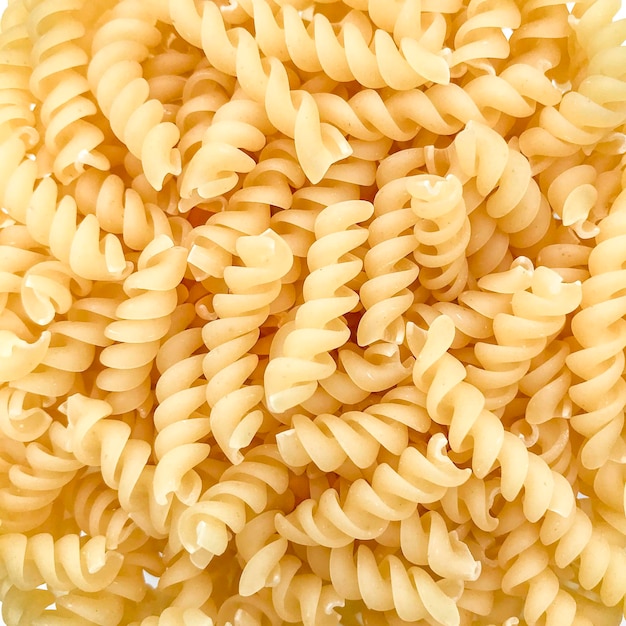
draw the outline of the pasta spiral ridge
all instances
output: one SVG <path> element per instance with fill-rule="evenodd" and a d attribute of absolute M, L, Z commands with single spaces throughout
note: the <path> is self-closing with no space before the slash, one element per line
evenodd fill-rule
<path fill-rule="evenodd" d="M 249 450 L 240 464 L 229 467 L 215 484 L 202 494 L 198 502 L 185 510 L 179 518 L 176 530 L 176 541 L 180 543 L 191 556 L 192 562 L 202 568 L 216 555 L 222 554 L 226 550 L 229 540 L 227 527 L 237 534 L 245 524 L 248 509 L 260 514 L 268 505 L 273 494 L 282 494 L 288 488 L 288 476 L 275 445 L 266 444 Z"/>
<path fill-rule="evenodd" d="M 97 388 L 107 392 L 106 399 L 116 413 L 123 413 L 140 408 L 147 411 L 152 405 L 150 373 L 162 339 L 169 331 L 172 314 L 178 303 L 177 287 L 184 275 L 187 265 L 187 249 L 177 245 L 165 235 L 161 235 L 146 246 L 138 258 L 136 270 L 125 279 L 123 288 L 127 298 L 116 307 L 115 318 L 106 328 L 105 336 L 113 342 L 100 353 L 100 363 L 105 366 L 96 379 Z"/>
<path fill-rule="evenodd" d="M 422 37 L 414 35 L 402 38 L 398 46 L 384 29 L 372 29 L 361 12 L 351 11 L 341 20 L 339 33 L 335 33 L 332 22 L 323 14 L 315 14 L 307 28 L 304 17 L 294 7 L 286 4 L 275 15 L 268 4 L 252 1 L 243 3 L 243 8 L 253 19 L 257 44 L 266 57 L 274 57 L 282 62 L 291 61 L 303 72 L 323 72 L 337 82 L 350 82 L 355 80 L 366 87 L 376 89 L 387 87 L 397 90 L 412 89 L 429 82 L 448 84 L 450 71 L 446 62 L 440 52 L 443 47 L 444 32 L 441 21 L 434 22 Z"/>
<path fill-rule="evenodd" d="M 235 99 L 223 104 L 215 114 L 202 136 L 201 145 L 186 165 L 180 179 L 180 190 L 183 206 L 189 205 L 188 199 L 200 202 L 223 195 L 237 186 L 240 174 L 250 173 L 254 168 L 257 161 L 246 152 L 259 152 L 265 145 L 267 135 L 273 134 L 274 130 L 261 104 Z"/>
<path fill-rule="evenodd" d="M 173 218 L 167 215 L 160 206 L 144 199 L 141 193 L 132 187 L 128 188 L 121 177 L 114 174 L 107 175 L 96 170 L 89 170 L 75 182 L 74 190 L 78 211 L 84 215 L 95 215 L 102 230 L 118 236 L 126 247 L 141 252 L 152 241 L 162 235 L 175 239 L 175 228 Z"/>
<path fill-rule="evenodd" d="M 469 365 L 467 369 L 467 381 L 475 386 L 485 395 L 487 410 L 496 410 L 510 401 L 511 397 L 517 395 L 520 380 L 529 371 L 531 360 L 544 350 L 552 337 L 558 334 L 566 322 L 566 315 L 577 308 L 581 300 L 581 284 L 563 284 L 559 275 L 544 267 L 533 269 L 528 279 L 528 290 L 517 290 L 511 300 L 511 313 L 498 313 L 493 320 L 495 343 L 478 342 L 473 349 L 481 367 Z M 497 290 L 498 274 L 492 274 L 489 278 L 492 288 Z M 542 310 L 542 315 L 535 315 L 538 310 Z M 520 268 L 519 264 L 513 271 Z M 509 275 L 505 272 L 502 277 Z"/>
<path fill-rule="evenodd" d="M 50 447 L 34 440 L 26 445 L 17 443 L 2 450 L 2 460 L 0 496 L 0 507 L 3 527 L 10 532 L 25 532 L 33 530 L 43 525 L 50 515 L 55 501 L 83 465 L 65 450 L 66 436 L 62 428 L 51 427 L 49 434 L 51 442 Z M 23 511 L 28 511 L 30 515 L 24 516 Z"/>
<path fill-rule="evenodd" d="M 620 245 L 626 231 L 626 222 L 624 218 L 624 203 L 626 196 L 623 191 L 615 202 L 609 215 L 600 222 L 596 246 L 589 255 L 589 270 L 591 275 L 582 285 L 583 298 L 581 308 L 572 321 L 572 331 L 581 348 L 567 357 L 567 366 L 582 380 L 569 388 L 570 399 L 582 410 L 571 418 L 572 427 L 583 436 L 583 445 L 581 449 L 581 460 L 584 466 L 594 470 L 613 460 L 619 461 L 624 452 L 623 427 L 623 411 L 626 401 L 626 391 L 621 373 L 624 358 L 623 299 L 620 281 L 623 272 Z M 608 460 L 598 446 L 608 447 L 611 451 Z"/>
<path fill-rule="evenodd" d="M 33 103 L 30 91 L 30 78 L 32 71 L 30 64 L 30 40 L 26 22 L 27 10 L 24 2 L 15 2 L 5 10 L 1 17 L 2 34 L 0 36 L 0 48 L 3 52 L 2 65 L 2 74 L 3 80 L 1 84 L 2 96 L 0 102 L 0 132 L 3 140 L 15 134 L 21 140 L 30 148 L 36 145 L 39 140 L 39 133 L 36 127 L 35 114 L 31 108 Z"/>
<path fill-rule="evenodd" d="M 417 248 L 417 241 L 409 229 L 417 222 L 417 217 L 406 205 L 411 197 L 408 188 L 411 177 L 390 181 L 381 187 L 374 199 L 375 216 L 369 228 L 368 240 L 370 248 L 365 255 L 364 264 L 367 280 L 362 284 L 359 293 L 365 311 L 362 315 L 357 330 L 357 343 L 362 346 L 369 345 L 379 340 L 401 343 L 404 339 L 405 325 L 403 316 L 413 303 L 414 295 L 409 287 L 415 282 L 419 274 L 419 267 L 406 257 Z"/>
<path fill-rule="evenodd" d="M 510 51 L 509 44 L 502 29 L 518 29 L 521 20 L 520 11 L 514 2 L 503 2 L 496 7 L 472 0 L 467 5 L 467 19 L 456 32 L 454 38 L 454 49 L 450 51 L 449 61 L 454 77 L 462 76 L 470 69 L 481 70 L 488 74 L 494 72 L 494 59 L 508 58 Z"/>
<path fill-rule="evenodd" d="M 449 301 L 456 298 L 466 285 L 468 274 L 466 251 L 470 238 L 470 224 L 466 215 L 461 182 L 452 175 L 444 179 L 436 179 L 425 177 L 418 177 L 407 184 L 412 197 L 410 206 L 418 218 L 413 230 L 419 245 L 412 255 L 422 268 L 420 281 L 423 286 L 433 292 L 439 301 Z"/>
<path fill-rule="evenodd" d="M 367 240 L 367 231 L 356 225 L 370 218 L 374 207 L 366 201 L 349 201 L 331 205 L 320 212 L 315 221 L 315 241 L 308 250 L 307 261 L 310 272 L 303 284 L 304 303 L 298 308 L 294 321 L 283 326 L 274 342 L 276 348 L 265 370 L 264 381 L 266 401 L 271 411 L 280 412 L 293 407 L 311 397 L 316 390 L 319 381 L 332 375 L 337 367 L 329 353 L 345 344 L 351 334 L 341 317 L 354 308 L 358 301 L 358 295 L 345 285 L 362 270 L 362 261 L 351 252 Z"/>
<path fill-rule="evenodd" d="M 142 485 L 149 483 L 154 472 L 154 466 L 148 464 L 151 453 L 151 445 L 144 440 L 131 437 L 131 428 L 127 423 L 113 419 L 107 419 L 112 413 L 112 408 L 107 402 L 75 394 L 68 399 L 64 408 L 68 421 L 68 446 L 74 456 L 85 464 L 101 468 L 102 476 L 105 484 L 116 492 L 121 506 L 129 515 L 135 524 L 149 536 L 163 538 L 163 532 L 160 528 L 159 520 L 166 517 L 171 508 L 171 502 L 164 506 L 157 504 L 151 490 Z M 173 479 L 178 484 L 182 483 L 185 471 L 181 470 Z M 192 502 L 200 493 L 194 495 L 192 486 L 190 498 Z"/>
<path fill-rule="evenodd" d="M 622 22 L 615 30 L 611 22 L 616 9 L 613 3 L 606 0 L 575 12 L 569 22 L 580 45 L 580 50 L 587 58 L 583 68 L 575 78 L 577 83 L 563 97 L 558 107 L 547 107 L 541 111 L 537 125 L 526 129 L 519 137 L 521 150 L 530 158 L 540 154 L 550 157 L 562 157 L 574 154 L 580 150 L 589 152 L 599 145 L 605 144 L 610 149 L 611 142 L 618 139 L 613 129 L 623 126 L 626 119 L 626 112 L 623 106 L 624 78 L 619 68 L 622 64 L 611 65 L 611 59 L 620 57 L 623 52 L 624 26 Z M 552 24 L 544 24 L 548 28 L 555 28 Z M 563 27 L 566 18 L 562 12 Z"/>
<path fill-rule="evenodd" d="M 524 617 L 529 622 L 536 622 L 544 613 L 549 620 L 555 618 L 550 616 L 569 593 L 565 590 L 572 587 L 558 576 L 573 560 L 577 562 L 576 577 L 581 590 L 592 591 L 591 597 L 596 596 L 604 605 L 613 607 L 622 601 L 626 591 L 624 584 L 618 572 L 623 569 L 624 558 L 623 551 L 619 546 L 610 544 L 600 531 L 592 527 L 591 520 L 582 510 L 576 508 L 564 526 L 557 531 L 560 537 L 555 543 L 554 562 L 541 542 L 550 544 L 556 539 L 544 534 L 544 530 L 527 522 L 518 527 L 507 536 L 498 553 L 498 561 L 505 571 L 502 581 L 502 587 L 505 593 L 524 596 Z M 573 617 L 576 611 L 576 604 L 569 599 L 569 608 L 561 617 L 568 623 L 575 623 Z M 568 622 L 568 613 L 573 622 Z"/>
<path fill-rule="evenodd" d="M 44 533 L 29 537 L 19 534 L 5 534 L 0 537 L 0 564 L 2 568 L 3 578 L 7 576 L 17 588 L 24 590 L 34 589 L 44 582 L 60 590 L 80 589 L 86 591 L 101 591 L 113 582 L 121 567 L 123 558 L 119 553 L 105 550 L 103 537 L 94 537 L 81 545 L 78 535 L 67 535 L 55 541 L 52 535 Z"/>
<path fill-rule="evenodd" d="M 116 279 L 123 278 L 133 265 L 125 260 L 120 240 L 109 232 L 101 240 L 101 231 L 98 219 L 93 214 L 79 220 L 76 202 L 72 196 L 64 195 L 59 199 L 59 188 L 52 178 L 46 177 L 40 180 L 35 163 L 26 157 L 26 146 L 14 135 L 2 144 L 1 153 L 5 166 L 0 177 L 0 196 L 8 213 L 17 223 L 26 225 L 29 234 L 37 243 L 50 247 L 52 255 L 67 266 L 76 276 L 89 280 Z M 95 252 L 86 260 L 80 252 L 86 248 Z"/>
<path fill-rule="evenodd" d="M 81 0 L 65 4 L 61 10 L 63 14 L 63 24 L 58 17 L 59 7 L 52 0 L 28 2 L 29 14 L 29 30 L 35 37 L 32 55 L 33 72 L 30 78 L 31 91 L 41 103 L 41 118 L 46 127 L 44 142 L 46 157 L 52 160 L 52 171 L 61 183 L 67 184 L 83 172 L 85 164 L 105 171 L 111 165 L 104 154 L 97 149 L 104 140 L 104 135 L 98 127 L 84 119 L 95 114 L 98 108 L 86 95 L 90 90 L 85 74 L 88 56 L 75 42 L 85 35 L 85 25 L 77 18 L 84 4 Z"/>
<path fill-rule="evenodd" d="M 160 41 L 161 35 L 154 25 L 155 19 L 138 5 L 126 1 L 115 8 L 115 17 L 110 19 L 97 30 L 93 37 L 92 54 L 88 69 L 87 77 L 92 91 L 102 112 L 110 121 L 112 130 L 119 139 L 127 143 L 132 154 L 141 161 L 147 180 L 155 189 L 160 190 L 166 177 L 171 174 L 181 174 L 180 154 L 174 146 L 180 138 L 178 129 L 173 122 L 164 121 L 165 112 L 162 104 L 157 99 L 149 99 L 149 85 L 144 77 L 140 63 L 147 58 L 149 49 Z"/>
<path fill-rule="evenodd" d="M 377 459 L 381 446 L 390 453 L 398 456 L 408 445 L 409 429 L 423 433 L 431 423 L 419 397 L 408 387 L 399 387 L 384 395 L 381 402 L 368 407 L 362 411 L 347 411 L 340 415 L 320 414 L 313 419 L 301 414 L 295 414 L 291 419 L 291 427 L 275 436 L 282 457 L 290 466 L 301 467 L 311 463 L 323 471 L 339 471 L 342 465 L 348 460 L 357 467 L 364 469 L 372 465 Z"/>
<path fill-rule="evenodd" d="M 568 515 L 574 505 L 574 498 L 571 487 L 563 476 L 553 471 L 542 459 L 528 451 L 520 439 L 504 429 L 495 415 L 486 409 L 484 396 L 476 387 L 464 381 L 467 375 L 464 366 L 446 351 L 454 334 L 454 326 L 450 319 L 442 315 L 434 320 L 427 332 L 412 324 L 409 330 L 409 345 L 416 358 L 413 374 L 415 386 L 427 393 L 427 407 L 433 420 L 449 427 L 449 440 L 451 449 L 456 452 L 472 447 L 472 471 L 478 479 L 485 477 L 497 461 L 500 465 L 499 489 L 505 500 L 512 501 L 527 484 L 528 490 L 523 502 L 524 514 L 529 521 L 537 521 L 551 509 L 562 515 Z M 544 488 L 540 495 L 531 486 L 540 480 Z M 482 433 L 488 431 L 492 434 L 485 438 Z M 433 383 L 437 380 L 442 381 L 438 387 Z"/>
<path fill-rule="evenodd" d="M 185 242 L 189 250 L 188 261 L 192 274 L 197 280 L 220 279 L 221 289 L 225 287 L 223 280 L 225 268 L 233 263 L 233 257 L 236 257 L 236 242 L 242 236 L 259 236 L 270 228 L 271 222 L 270 204 L 288 209 L 291 202 L 290 184 L 300 188 L 303 182 L 303 177 L 291 154 L 291 146 L 280 141 L 271 142 L 262 150 L 257 163 L 245 177 L 241 187 L 232 193 L 228 200 L 222 195 L 214 199 L 220 211 L 213 212 L 204 223 L 197 226 L 187 235 Z"/>
<path fill-rule="evenodd" d="M 227 30 L 218 7 L 211 3 L 203 5 L 202 16 L 198 15 L 192 2 L 172 2 L 170 6 L 174 25 L 182 36 L 192 44 L 201 46 L 212 66 L 225 73 L 236 77 L 245 92 L 256 102 L 263 103 L 270 122 L 275 128 L 294 139 L 298 157 L 308 178 L 314 183 L 319 182 L 332 164 L 350 155 L 352 151 L 345 137 L 334 126 L 320 122 L 318 108 L 311 94 L 304 90 L 291 90 L 285 68 L 277 59 L 271 58 L 265 62 L 253 36 L 243 28 Z M 201 23 L 200 28 L 186 26 L 194 22 Z"/>
<path fill-rule="evenodd" d="M 213 308 L 217 318 L 206 325 L 202 332 L 203 341 L 209 350 L 203 361 L 203 371 L 207 381 L 206 398 L 211 410 L 210 416 L 211 430 L 216 441 L 232 463 L 239 463 L 244 459 L 239 450 L 249 444 L 263 422 L 263 411 L 256 407 L 263 397 L 263 387 L 259 385 L 245 385 L 246 380 L 252 375 L 258 364 L 258 357 L 250 353 L 250 349 L 259 339 L 259 326 L 265 322 L 281 289 L 281 278 L 290 271 L 293 260 L 291 250 L 278 234 L 269 229 L 258 236 L 240 237 L 236 243 L 236 250 L 244 265 L 227 267 L 224 271 L 224 278 L 230 293 L 216 294 L 213 299 Z"/>
<path fill-rule="evenodd" d="M 261 591 L 270 587 L 274 610 L 278 619 L 291 623 L 298 622 L 313 626 L 319 624 L 330 625 L 339 623 L 339 615 L 335 609 L 345 603 L 332 585 L 327 584 L 308 569 L 300 559 L 291 554 L 287 554 L 287 541 L 276 534 L 272 519 L 276 511 L 266 511 L 246 525 L 238 536 L 237 544 L 242 546 L 242 556 L 246 562 L 239 580 L 239 595 L 249 599 Z"/>
<path fill-rule="evenodd" d="M 103 484 L 98 474 L 93 473 L 81 477 L 72 487 L 72 501 L 76 520 L 81 531 L 90 536 L 105 536 L 107 548 L 124 554 L 139 548 L 147 542 L 148 538 L 136 525 L 130 517 L 128 512 L 121 507 L 115 491 Z"/>
<path fill-rule="evenodd" d="M 533 178 L 530 161 L 521 153 L 507 144 L 499 134 L 484 124 L 472 121 L 455 137 L 453 144 L 442 150 L 425 149 L 426 164 L 431 172 L 440 175 L 453 175 L 463 182 L 474 179 L 476 193 L 486 199 L 485 210 L 488 216 L 495 220 L 499 230 L 509 235 L 510 245 L 523 250 L 534 246 L 545 236 L 550 224 L 550 207 Z M 573 219 L 577 223 L 583 219 Z"/>
<path fill-rule="evenodd" d="M 210 452 L 210 445 L 202 441 L 212 431 L 206 400 L 206 382 L 203 377 L 204 353 L 194 354 L 199 348 L 204 347 L 201 328 L 194 328 L 174 335 L 164 342 L 156 355 L 156 365 L 162 374 L 154 392 L 158 403 L 154 410 L 154 423 L 157 433 L 153 443 L 156 462 L 154 496 L 159 503 L 166 504 L 171 493 L 175 493 L 184 501 L 186 486 L 199 482 L 199 477 L 193 473 L 193 467 L 205 459 Z M 172 472 L 172 467 L 185 467 L 188 474 L 181 484 L 174 477 L 182 475 L 177 471 Z"/>
<path fill-rule="evenodd" d="M 443 579 L 436 581 L 424 568 L 404 563 L 402 559 L 392 554 L 378 556 L 375 551 L 365 545 L 360 545 L 355 551 L 353 545 L 331 549 L 329 566 L 331 581 L 340 594 L 350 600 L 362 600 L 368 608 L 378 611 L 394 611 L 401 619 L 406 621 L 431 620 L 438 624 L 452 626 L 459 623 L 459 615 L 456 601 L 463 591 L 462 581 L 451 579 Z"/>
<path fill-rule="evenodd" d="M 457 468 L 444 452 L 447 442 L 442 433 L 431 437 L 425 454 L 413 446 L 409 446 L 398 456 L 397 469 L 386 463 L 377 464 L 370 481 L 362 478 L 354 481 L 342 496 L 333 488 L 325 489 L 318 498 L 303 501 L 288 515 L 279 514 L 276 518 L 276 528 L 281 535 L 293 542 L 304 545 L 320 545 L 328 547 L 344 547 L 356 539 L 366 540 L 378 538 L 393 520 L 399 521 L 413 514 L 419 504 L 439 500 L 448 489 L 462 484 L 469 479 L 470 470 Z"/>

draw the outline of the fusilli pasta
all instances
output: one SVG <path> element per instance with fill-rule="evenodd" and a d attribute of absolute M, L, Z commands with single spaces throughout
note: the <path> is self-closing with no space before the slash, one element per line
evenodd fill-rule
<path fill-rule="evenodd" d="M 10 0 L 0 22 L 0 618 L 9 626 L 516 626 L 617 626 L 626 614 L 626 355 L 626 20 L 614 20 L 618 0 L 101 0 Z"/>

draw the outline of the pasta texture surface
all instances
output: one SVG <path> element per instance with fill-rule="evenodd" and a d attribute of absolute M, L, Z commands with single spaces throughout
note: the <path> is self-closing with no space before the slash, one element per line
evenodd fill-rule
<path fill-rule="evenodd" d="M 12 626 L 619 626 L 626 610 L 626 20 L 615 19 L 620 0 L 10 0 L 0 22 L 0 621 Z"/>

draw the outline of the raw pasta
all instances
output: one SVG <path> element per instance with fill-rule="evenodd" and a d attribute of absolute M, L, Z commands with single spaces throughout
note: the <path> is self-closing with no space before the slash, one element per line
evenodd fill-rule
<path fill-rule="evenodd" d="M 626 321 L 626 21 L 613 21 L 619 0 L 108 0 L 11 0 L 0 22 L 0 591 L 1 617 L 8 626 L 277 626 L 284 624 L 366 626 L 617 626 L 626 614 Z"/>

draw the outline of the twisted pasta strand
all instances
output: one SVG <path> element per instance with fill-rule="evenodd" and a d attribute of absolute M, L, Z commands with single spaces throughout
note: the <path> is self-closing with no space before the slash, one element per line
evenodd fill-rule
<path fill-rule="evenodd" d="M 210 420 L 212 432 L 218 444 L 232 462 L 239 463 L 244 459 L 239 450 L 249 444 L 261 425 L 264 412 L 256 407 L 263 397 L 263 387 L 259 385 L 245 385 L 246 381 L 257 367 L 258 357 L 248 351 L 259 339 L 259 328 L 265 321 L 281 289 L 281 278 L 290 271 L 293 260 L 291 250 L 278 234 L 269 229 L 259 236 L 242 237 L 237 240 L 236 249 L 243 263 L 243 267 L 229 266 L 224 271 L 224 279 L 229 288 L 230 293 L 214 295 L 213 307 L 218 318 L 205 326 L 202 332 L 203 340 L 209 351 L 203 360 L 203 371 L 207 381 L 206 398 L 211 410 Z"/>
<path fill-rule="evenodd" d="M 148 182 L 157 190 L 162 189 L 164 180 L 169 174 L 181 174 L 180 152 L 174 147 L 180 138 L 178 129 L 172 122 L 164 121 L 165 111 L 160 101 L 149 98 L 149 85 L 144 77 L 140 63 L 148 57 L 149 49 L 160 41 L 160 34 L 154 25 L 155 20 L 139 4 L 129 1 L 117 5 L 111 18 L 96 31 L 93 38 L 92 53 L 87 76 L 92 91 L 103 114 L 110 120 L 112 132 L 128 146 L 131 153 L 141 161 Z"/>
<path fill-rule="evenodd" d="M 28 28 L 34 43 L 31 55 L 33 71 L 30 77 L 30 87 L 34 95 L 41 103 L 41 120 L 45 126 L 44 146 L 38 153 L 39 158 L 52 161 L 52 171 L 61 183 L 67 184 L 83 172 L 86 165 L 102 170 L 110 169 L 110 162 L 102 152 L 97 150 L 104 140 L 104 135 L 98 127 L 84 119 L 97 113 L 97 106 L 85 95 L 90 91 L 85 72 L 89 57 L 77 42 L 85 35 L 86 25 L 77 18 L 85 3 L 79 0 L 60 6 L 52 0 L 34 0 L 27 3 L 29 13 Z"/>
<path fill-rule="evenodd" d="M 344 345 L 351 334 L 341 317 L 355 307 L 359 296 L 345 285 L 360 272 L 363 262 L 350 252 L 363 243 L 367 237 L 367 231 L 355 225 L 370 218 L 373 211 L 372 204 L 362 201 L 350 201 L 331 205 L 318 214 L 315 223 L 316 242 L 311 245 L 307 258 L 310 272 L 303 284 L 304 303 L 298 309 L 294 321 L 284 325 L 274 341 L 275 352 L 271 357 L 264 375 L 265 394 L 268 407 L 275 412 L 281 412 L 307 400 L 315 393 L 319 381 L 332 375 L 337 367 L 329 352 Z"/>
<path fill-rule="evenodd" d="M 527 451 L 522 441 L 504 428 L 494 414 L 484 408 L 485 402 L 483 394 L 474 386 L 464 381 L 467 375 L 464 366 L 446 351 L 454 334 L 454 326 L 447 316 L 440 316 L 434 320 L 427 332 L 411 324 L 409 335 L 409 345 L 416 358 L 413 374 L 414 384 L 427 394 L 427 408 L 432 419 L 449 427 L 450 448 L 457 453 L 472 448 L 472 469 L 477 478 L 484 478 L 492 469 L 497 461 L 500 465 L 500 490 L 505 500 L 512 501 L 527 484 L 528 491 L 523 503 L 524 515 L 531 521 L 537 521 L 548 511 L 553 510 L 562 515 L 568 515 L 574 505 L 574 497 L 570 486 L 562 475 L 556 473 L 539 457 Z M 539 480 L 543 486 L 542 493 L 537 492 L 533 487 Z"/>

